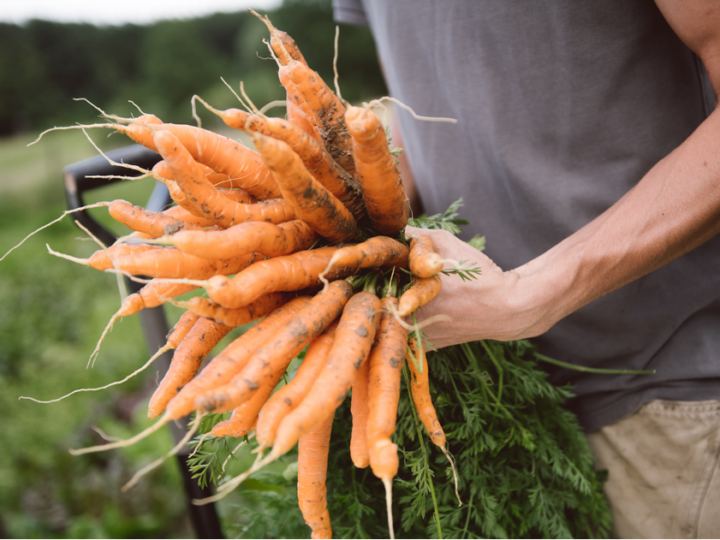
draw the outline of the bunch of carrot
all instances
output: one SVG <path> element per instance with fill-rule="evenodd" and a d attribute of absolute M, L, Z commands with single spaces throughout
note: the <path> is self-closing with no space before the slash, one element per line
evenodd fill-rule
<path fill-rule="evenodd" d="M 220 486 L 216 499 L 225 495 L 251 473 L 299 445 L 298 494 L 300 508 L 314 538 L 330 538 L 332 533 L 325 497 L 328 450 L 334 412 L 351 390 L 353 423 L 351 453 L 355 467 L 369 467 L 387 486 L 389 530 L 392 536 L 391 483 L 398 470 L 398 450 L 392 439 L 396 423 L 402 368 L 407 357 L 414 403 L 432 442 L 445 450 L 446 440 L 431 400 L 422 336 L 405 319 L 440 292 L 443 264 L 427 235 L 408 240 L 403 233 L 409 217 L 408 201 L 382 123 L 369 108 L 348 105 L 308 66 L 293 40 L 264 20 L 271 32 L 270 46 L 279 66 L 279 77 L 287 92 L 287 120 L 268 117 L 252 107 L 219 111 L 205 104 L 229 126 L 249 133 L 257 151 L 200 127 L 168 124 L 151 115 L 104 124 L 159 153 L 164 159 L 148 174 L 166 183 L 176 206 L 157 214 L 118 200 L 106 204 L 112 217 L 135 231 L 129 237 L 81 262 L 98 269 L 151 278 L 141 291 L 126 298 L 111 321 L 170 301 L 187 310 L 170 334 L 164 350 L 175 348 L 171 366 L 150 400 L 149 417 L 162 417 L 152 429 L 196 411 L 197 416 L 233 411 L 229 419 L 213 426 L 212 436 L 242 437 L 253 432 L 261 449 L 271 449 L 248 472 Z M 200 369 L 203 360 L 232 327 L 258 322 Z M 307 347 L 304 359 L 292 381 L 276 389 L 292 360 Z M 201 286 L 208 296 L 182 301 L 172 299 Z M 76 453 L 119 447 L 133 440 L 81 450 Z"/>

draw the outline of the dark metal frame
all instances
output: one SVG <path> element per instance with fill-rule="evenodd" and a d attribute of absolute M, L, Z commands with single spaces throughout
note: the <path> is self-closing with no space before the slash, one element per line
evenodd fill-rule
<path fill-rule="evenodd" d="M 113 179 L 88 178 L 89 176 L 108 175 L 137 176 L 139 174 L 129 169 L 110 165 L 103 156 L 98 156 L 69 165 L 63 169 L 63 177 L 68 208 L 74 210 L 85 205 L 83 194 L 88 191 L 110 185 L 121 180 Z M 186 447 L 177 455 L 187 499 L 190 518 L 198 538 L 223 538 L 220 521 L 214 504 L 198 506 L 192 504 L 192 499 L 200 499 L 212 495 L 210 488 L 200 488 L 197 481 L 192 479 L 187 460 L 190 449 Z M 149 354 L 153 354 L 166 343 L 166 335 L 170 332 L 163 308 L 161 307 L 142 310 L 140 314 L 143 331 L 147 343 Z M 158 154 L 139 145 L 134 145 L 108 152 L 107 156 L 117 162 L 131 164 L 148 169 L 152 168 L 161 158 Z M 85 209 L 74 214 L 76 220 L 86 227 L 103 242 L 107 245 L 112 245 L 116 240 L 115 236 L 91 217 Z M 166 186 L 158 182 L 146 206 L 149 211 L 160 211 L 171 202 Z M 174 440 L 178 443 L 186 433 L 188 417 L 178 422 L 169 424 Z M 173 353 L 168 351 L 156 360 L 157 364 L 162 375 L 167 371 Z M 128 287 L 132 292 L 136 292 L 143 286 L 126 278 Z"/>

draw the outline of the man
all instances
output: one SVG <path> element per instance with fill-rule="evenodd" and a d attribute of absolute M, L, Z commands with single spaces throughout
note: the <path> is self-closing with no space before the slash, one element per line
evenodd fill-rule
<path fill-rule="evenodd" d="M 710 537 L 720 532 L 720 347 L 720 211 L 720 111 L 713 109 L 720 93 L 720 3 L 715 0 L 593 0 L 392 0 L 334 0 L 336 20 L 371 26 L 392 95 L 422 115 L 458 118 L 458 125 L 417 122 L 401 110 L 397 116 L 414 181 L 405 175 L 411 197 L 416 189 L 426 212 L 440 212 L 462 195 L 469 236 L 481 231 L 488 239 L 488 257 L 442 231 L 432 234 L 436 248 L 444 258 L 475 260 L 482 268 L 482 276 L 472 283 L 444 277 L 442 294 L 421 310 L 423 318 L 444 312 L 453 320 L 427 327 L 428 338 L 439 347 L 480 339 L 507 340 L 532 337 L 544 354 L 579 365 L 604 368 L 655 369 L 656 375 L 610 376 L 555 370 L 552 382 L 573 384 L 578 397 L 570 404 L 587 433 L 598 467 L 611 471 L 606 489 L 612 505 L 616 532 L 622 537 Z"/>

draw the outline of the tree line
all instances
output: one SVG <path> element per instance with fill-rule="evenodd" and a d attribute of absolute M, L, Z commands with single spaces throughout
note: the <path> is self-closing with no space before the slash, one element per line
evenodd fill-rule
<path fill-rule="evenodd" d="M 23 25 L 0 24 L 0 136 L 93 120 L 98 116 L 87 104 L 73 101 L 82 96 L 110 113 L 127 116 L 140 113 L 127 100 L 132 101 L 145 111 L 171 122 L 191 122 L 190 97 L 197 93 L 217 107 L 238 106 L 238 102 L 220 80 L 222 76 L 236 91 L 241 80 L 251 98 L 259 107 L 273 100 L 284 99 L 284 92 L 277 79 L 277 68 L 263 40 L 268 38 L 267 28 L 248 12 L 216 14 L 196 19 L 162 21 L 151 25 L 100 26 L 32 20 Z M 329 0 L 286 0 L 280 7 L 268 13 L 274 24 L 294 37 L 308 62 L 328 83 L 332 84 L 335 25 Z M 340 35 L 338 67 L 343 98 L 353 101 L 372 98 L 386 93 L 371 35 L 366 28 L 343 25 Z"/>

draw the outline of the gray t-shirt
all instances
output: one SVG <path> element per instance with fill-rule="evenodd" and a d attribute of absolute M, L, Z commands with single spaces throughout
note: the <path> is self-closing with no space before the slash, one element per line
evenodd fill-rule
<path fill-rule="evenodd" d="M 685 140 L 713 109 L 714 97 L 701 61 L 675 36 L 652 0 L 334 0 L 336 20 L 371 26 L 386 73 L 391 95 L 412 107 L 420 115 L 458 118 L 458 125 L 418 122 L 401 110 L 398 114 L 408 156 L 427 213 L 441 212 L 462 196 L 466 202 L 461 215 L 470 221 L 464 237 L 480 233 L 487 236 L 487 253 L 501 268 L 510 269 L 528 262 L 593 220 L 636 184 L 651 167 Z M 618 421 L 652 399 L 689 400 L 717 399 L 720 394 L 720 240 L 719 236 L 653 273 L 583 307 L 534 341 L 544 354 L 579 365 L 603 368 L 656 369 L 657 375 L 631 376 L 594 375 L 565 370 L 550 370 L 553 383 L 573 383 L 577 397 L 570 405 L 588 432 Z"/>

